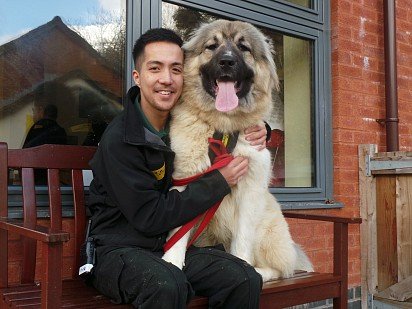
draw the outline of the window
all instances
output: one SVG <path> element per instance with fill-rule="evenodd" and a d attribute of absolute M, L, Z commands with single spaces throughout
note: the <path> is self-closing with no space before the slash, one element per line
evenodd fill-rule
<path fill-rule="evenodd" d="M 0 140 L 8 142 L 11 148 L 23 147 L 30 129 L 40 114 L 57 109 L 56 124 L 64 130 L 52 138 L 57 143 L 96 145 L 105 127 L 122 108 L 123 98 L 128 88 L 133 85 L 131 74 L 133 63 L 131 52 L 133 44 L 140 34 L 153 27 L 166 26 L 177 29 L 186 39 L 191 30 L 200 22 L 218 18 L 243 20 L 254 24 L 273 40 L 276 52 L 274 56 L 281 82 L 281 89 L 277 94 L 275 102 L 276 112 L 269 121 L 273 129 L 271 142 L 268 146 L 273 156 L 273 177 L 270 190 L 286 208 L 336 207 L 341 205 L 328 203 L 332 198 L 332 159 L 330 82 L 329 1 L 310 0 L 149 0 L 145 1 L 119 0 L 106 1 L 98 0 L 62 2 L 49 0 L 38 2 L 0 0 L 0 18 L 2 26 L 0 30 Z"/>
<path fill-rule="evenodd" d="M 8 142 L 10 148 L 30 147 L 46 143 L 88 145 L 96 145 L 105 126 L 122 108 L 122 99 L 124 88 L 125 9 L 126 1 L 76 1 L 64 2 L 48 0 L 30 2 L 18 0 L 14 1 L 1 1 L 0 19 L 2 24 L 0 31 L 0 140 Z"/>
<path fill-rule="evenodd" d="M 272 138 L 268 146 L 273 158 L 273 176 L 270 189 L 286 207 L 302 208 L 313 207 L 327 207 L 332 194 L 331 161 L 331 142 L 327 137 L 330 131 L 330 124 L 327 115 L 330 111 L 330 86 L 327 77 L 329 65 L 328 25 L 324 18 L 324 10 L 329 9 L 326 5 L 317 1 L 208 1 L 206 5 L 203 1 L 177 1 L 169 0 L 161 2 L 157 9 L 161 16 L 160 20 L 153 12 L 152 27 L 161 26 L 175 29 L 185 40 L 200 23 L 220 18 L 245 20 L 252 23 L 263 31 L 273 41 L 275 50 L 274 59 L 277 66 L 282 89 L 274 96 L 274 112 L 269 122 L 272 128 Z"/>
<path fill-rule="evenodd" d="M 292 37 L 273 30 L 261 27 L 262 31 L 272 40 L 275 50 L 274 58 L 278 71 L 280 82 L 280 91 L 274 92 L 274 106 L 272 117 L 267 120 L 273 130 L 271 140 L 268 147 L 272 154 L 273 174 L 271 187 L 314 187 L 314 166 L 312 127 L 313 119 L 312 112 L 313 108 L 312 95 L 312 41 Z M 164 2 L 162 6 L 162 26 L 173 29 L 187 40 L 192 32 L 203 22 L 208 22 L 223 17 Z"/>
<path fill-rule="evenodd" d="M 48 143 L 56 144 L 97 145 L 106 126 L 122 108 L 122 98 L 124 90 L 125 7 L 126 1 L 76 1 L 66 2 L 52 1 L 30 2 L 18 0 L 6 3 L 1 1 L 0 19 L 2 23 L 0 30 L 0 140 L 8 142 L 9 148 L 26 148 Z M 46 174 L 36 170 L 36 184 L 46 184 Z M 13 177 L 11 185 L 19 183 L 19 171 L 10 171 Z"/>

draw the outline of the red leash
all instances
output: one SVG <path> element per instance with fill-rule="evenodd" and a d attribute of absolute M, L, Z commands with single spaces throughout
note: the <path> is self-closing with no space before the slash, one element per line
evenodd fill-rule
<path fill-rule="evenodd" d="M 210 208 L 203 214 L 201 214 L 182 226 L 163 246 L 164 252 L 166 252 L 189 231 L 201 220 L 202 216 L 204 216 L 196 231 L 186 246 L 188 247 L 194 242 L 203 231 L 211 220 L 213 216 L 217 210 L 221 202 L 220 200 Z M 216 155 L 213 164 L 207 170 L 203 172 L 187 178 L 181 179 L 173 179 L 173 185 L 178 186 L 186 185 L 191 182 L 199 178 L 203 175 L 207 173 L 225 166 L 229 164 L 233 160 L 233 156 L 227 152 L 227 148 L 223 145 L 222 141 L 211 138 L 209 138 L 209 147 Z"/>

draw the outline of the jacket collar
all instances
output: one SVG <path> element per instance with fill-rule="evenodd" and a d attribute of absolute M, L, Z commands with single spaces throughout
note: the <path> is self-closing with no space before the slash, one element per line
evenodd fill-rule
<path fill-rule="evenodd" d="M 142 114 L 138 110 L 134 104 L 136 98 L 140 93 L 140 89 L 136 86 L 132 86 L 129 90 L 126 97 L 126 105 L 124 109 L 124 142 L 131 144 L 146 144 L 148 143 L 153 145 L 162 146 L 168 148 L 163 140 L 157 135 L 151 132 L 144 127 L 144 120 Z"/>
<path fill-rule="evenodd" d="M 132 86 L 129 90 L 126 97 L 126 105 L 124 111 L 124 142 L 133 144 L 138 143 L 142 143 L 146 141 L 145 134 L 144 123 L 141 114 L 137 112 L 137 111 L 134 105 L 134 102 L 137 96 L 141 92 L 137 86 Z"/>

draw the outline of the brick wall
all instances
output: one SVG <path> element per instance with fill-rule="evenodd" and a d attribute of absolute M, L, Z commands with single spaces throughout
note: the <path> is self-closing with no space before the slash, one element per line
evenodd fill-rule
<path fill-rule="evenodd" d="M 385 118 L 385 89 L 383 15 L 383 0 L 331 0 L 331 40 L 332 62 L 333 148 L 334 172 L 334 199 L 345 204 L 342 210 L 312 211 L 336 215 L 359 216 L 358 161 L 357 149 L 359 144 L 377 144 L 379 151 L 385 151 L 385 127 L 377 123 L 376 119 Z M 396 3 L 398 83 L 400 150 L 412 151 L 412 0 L 398 0 Z M 307 223 L 303 221 L 291 220 L 291 231 L 296 241 L 303 245 L 314 263 L 315 269 L 321 271 L 332 271 L 332 225 Z M 360 233 L 358 225 L 349 229 L 349 286 L 360 286 Z"/>

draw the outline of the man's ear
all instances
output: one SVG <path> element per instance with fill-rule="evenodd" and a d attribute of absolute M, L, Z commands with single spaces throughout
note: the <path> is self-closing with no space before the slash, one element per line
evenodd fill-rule
<path fill-rule="evenodd" d="M 138 71 L 137 70 L 133 70 L 132 73 L 133 78 L 135 83 L 139 88 L 140 86 L 140 75 Z"/>

